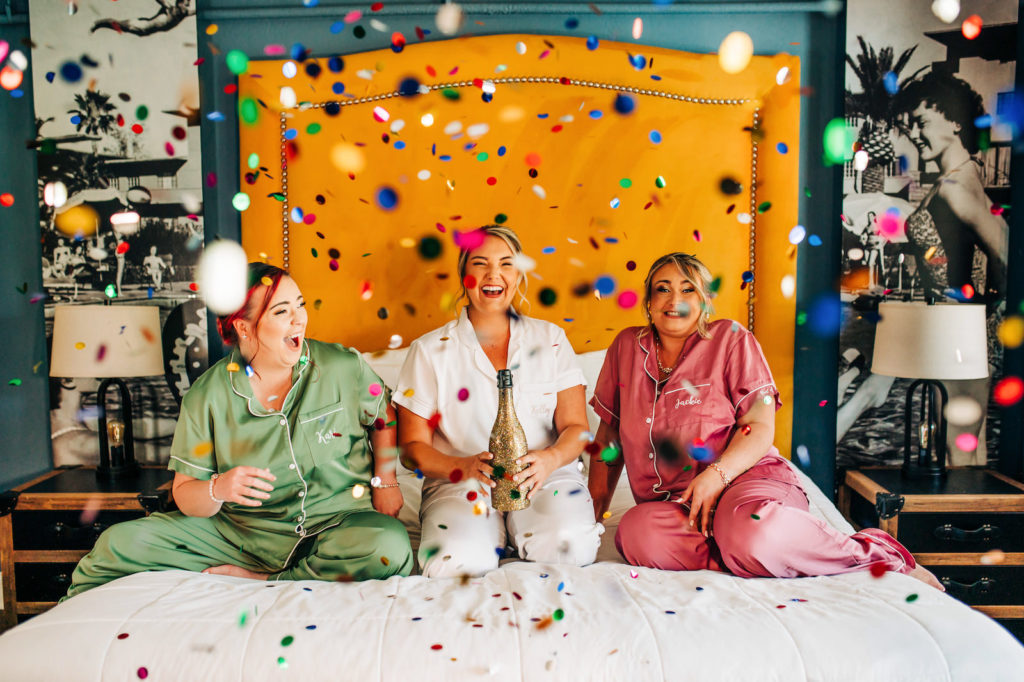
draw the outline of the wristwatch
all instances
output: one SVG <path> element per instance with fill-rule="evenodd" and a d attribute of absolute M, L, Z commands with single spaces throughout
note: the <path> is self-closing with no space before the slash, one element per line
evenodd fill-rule
<path fill-rule="evenodd" d="M 375 476 L 370 479 L 370 483 L 371 487 L 379 489 L 392 488 L 396 488 L 400 486 L 400 484 L 396 482 L 394 483 L 383 483 L 382 479 L 378 476 Z"/>

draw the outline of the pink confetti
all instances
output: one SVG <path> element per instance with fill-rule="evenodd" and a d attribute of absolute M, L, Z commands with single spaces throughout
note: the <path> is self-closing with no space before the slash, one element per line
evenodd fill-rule
<path fill-rule="evenodd" d="M 628 309 L 633 307 L 636 305 L 638 298 L 637 294 L 631 290 L 627 290 L 620 293 L 617 300 L 619 306 L 624 309 Z"/>
<path fill-rule="evenodd" d="M 265 46 L 264 51 L 265 56 L 279 56 L 285 54 L 287 50 L 285 46 L 281 44 L 270 44 Z"/>
<path fill-rule="evenodd" d="M 467 400 L 469 396 L 469 390 L 466 388 L 461 388 L 458 392 L 457 396 L 459 401 L 463 401 L 463 402 Z"/>
<path fill-rule="evenodd" d="M 966 452 L 974 451 L 978 445 L 978 440 L 976 436 L 970 433 L 961 433 L 955 440 L 956 446 L 960 449 Z"/>
<path fill-rule="evenodd" d="M 483 242 L 486 235 L 482 230 L 473 230 L 465 233 L 458 230 L 453 231 L 453 239 L 455 243 L 460 249 L 471 250 L 480 246 Z"/>
<path fill-rule="evenodd" d="M 635 579 L 636 578 L 638 577 L 638 572 L 634 570 L 631 569 L 630 572 L 630 577 Z"/>
<path fill-rule="evenodd" d="M 369 386 L 369 393 L 374 396 L 378 396 L 382 393 L 382 389 L 381 385 L 377 383 L 374 383 Z"/>
<path fill-rule="evenodd" d="M 550 50 L 545 50 L 539 55 L 538 59 L 543 59 L 550 55 Z"/>
<path fill-rule="evenodd" d="M 349 12 L 345 15 L 343 19 L 345 23 L 352 23 L 359 20 L 363 16 L 361 10 L 354 10 Z"/>

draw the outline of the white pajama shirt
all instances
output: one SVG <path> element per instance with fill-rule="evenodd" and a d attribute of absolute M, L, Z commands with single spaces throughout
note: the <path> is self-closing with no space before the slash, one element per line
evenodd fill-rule
<path fill-rule="evenodd" d="M 517 549 L 521 558 L 533 561 L 585 565 L 594 562 L 604 527 L 595 522 L 592 501 L 577 461 L 555 470 L 533 495 L 530 508 L 505 514 L 494 511 L 479 482 L 424 478 L 421 512 L 422 538 L 418 553 L 424 576 L 479 575 L 497 567 L 507 543 Z M 469 457 L 488 450 L 490 433 L 498 407 L 497 372 L 484 352 L 464 308 L 459 318 L 413 341 L 401 371 L 392 401 L 426 420 L 440 414 L 440 420 L 433 434 L 432 447 L 449 456 Z M 514 406 L 531 451 L 551 446 L 559 437 L 553 422 L 558 392 L 586 382 L 564 330 L 548 322 L 522 316 L 511 319 L 507 367 L 512 370 Z"/>

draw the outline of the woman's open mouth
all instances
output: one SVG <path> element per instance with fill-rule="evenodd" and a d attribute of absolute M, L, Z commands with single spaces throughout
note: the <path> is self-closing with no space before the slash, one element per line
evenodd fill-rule
<path fill-rule="evenodd" d="M 293 350 L 297 350 L 300 348 L 302 339 L 302 333 L 286 337 L 285 338 L 285 343 L 287 347 Z"/>
<path fill-rule="evenodd" d="M 504 287 L 493 285 L 485 285 L 481 287 L 481 292 L 485 298 L 500 298 L 503 294 L 505 290 Z"/>

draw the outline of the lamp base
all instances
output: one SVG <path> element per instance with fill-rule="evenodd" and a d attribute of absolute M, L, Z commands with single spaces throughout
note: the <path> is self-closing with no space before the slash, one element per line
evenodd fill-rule
<path fill-rule="evenodd" d="M 105 466 L 102 464 L 96 468 L 96 475 L 99 480 L 112 481 L 137 478 L 140 472 L 138 464 L 134 461 L 121 465 Z"/>
<path fill-rule="evenodd" d="M 947 472 L 944 467 L 920 465 L 915 463 L 909 464 L 905 462 L 901 469 L 902 478 L 913 480 L 930 480 L 939 481 L 945 479 Z"/>

